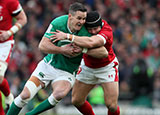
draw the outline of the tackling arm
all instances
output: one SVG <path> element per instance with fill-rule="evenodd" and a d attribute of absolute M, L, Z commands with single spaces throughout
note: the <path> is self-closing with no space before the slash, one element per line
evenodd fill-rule
<path fill-rule="evenodd" d="M 82 47 L 89 48 L 99 47 L 104 45 L 104 40 L 98 36 L 96 35 L 89 37 L 84 36 L 82 37 L 73 35 L 71 36 L 74 36 L 74 40 L 72 40 L 73 42 L 74 43 Z"/>
<path fill-rule="evenodd" d="M 56 32 L 52 32 L 54 35 L 51 36 L 51 38 L 55 39 L 55 42 L 59 40 L 62 40 L 67 39 L 71 41 L 77 45 L 81 47 L 90 48 L 99 47 L 104 45 L 105 43 L 105 41 L 100 37 L 96 35 L 90 36 L 92 37 L 82 36 L 84 37 L 77 36 L 62 32 L 62 31 L 57 30 Z"/>
<path fill-rule="evenodd" d="M 86 54 L 87 54 L 95 58 L 104 58 L 108 57 L 108 53 L 107 49 L 103 46 L 101 46 L 101 47 L 89 49 Z"/>
<path fill-rule="evenodd" d="M 65 33 L 58 30 L 56 31 L 58 32 L 50 32 L 55 35 L 50 36 L 53 40 L 54 38 L 54 42 L 56 42 L 60 40 L 68 39 L 73 42 L 77 45 L 81 47 L 83 47 L 84 51 L 85 52 L 81 51 L 84 53 L 86 53 L 91 56 L 97 58 L 104 58 L 108 56 L 108 52 L 104 46 L 103 46 L 105 43 L 105 41 L 100 37 L 96 35 L 95 35 L 91 37 L 85 37 L 87 36 L 81 37 Z M 95 49 L 89 49 L 92 51 L 88 51 L 87 47 L 88 48 L 93 48 L 96 47 Z M 102 46 L 104 47 L 101 47 Z"/>

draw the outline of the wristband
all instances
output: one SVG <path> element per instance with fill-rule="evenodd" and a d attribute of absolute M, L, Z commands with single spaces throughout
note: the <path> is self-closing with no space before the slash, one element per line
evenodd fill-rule
<path fill-rule="evenodd" d="M 72 37 L 74 37 L 70 34 L 67 34 L 67 39 L 71 41 L 72 41 Z"/>
<path fill-rule="evenodd" d="M 82 51 L 82 53 L 87 53 L 88 49 L 87 48 L 83 48 Z"/>
<path fill-rule="evenodd" d="M 67 34 L 67 38 L 69 41 L 69 38 L 70 34 Z"/>
<path fill-rule="evenodd" d="M 9 36 L 13 35 L 14 34 L 12 30 L 8 30 L 7 32 Z"/>
<path fill-rule="evenodd" d="M 69 34 L 69 40 L 72 41 L 72 36 L 73 35 Z"/>
<path fill-rule="evenodd" d="M 67 34 L 67 39 L 71 41 L 72 43 L 74 40 L 75 36 L 70 34 Z"/>
<path fill-rule="evenodd" d="M 71 42 L 74 42 L 75 37 L 76 36 L 72 35 L 72 39 Z"/>
<path fill-rule="evenodd" d="M 15 25 L 10 28 L 11 29 L 6 32 L 10 35 L 8 36 L 10 36 L 14 34 L 19 31 L 22 27 L 22 25 L 18 23 L 15 24 Z"/>

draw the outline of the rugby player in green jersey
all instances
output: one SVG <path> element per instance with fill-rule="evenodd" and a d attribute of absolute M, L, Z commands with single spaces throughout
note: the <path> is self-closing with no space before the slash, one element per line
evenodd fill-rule
<path fill-rule="evenodd" d="M 51 32 L 56 32 L 57 29 L 66 33 L 73 34 L 79 36 L 91 36 L 83 25 L 85 23 L 87 12 L 86 8 L 81 4 L 79 3 L 74 3 L 70 6 L 69 10 L 69 14 L 67 15 L 61 16 L 53 20 L 49 26 L 41 41 L 40 40 L 39 49 L 45 53 L 48 54 L 43 60 L 41 60 L 29 79 L 26 83 L 23 90 L 20 94 L 20 95 L 16 97 L 9 110 L 7 114 L 8 115 L 17 115 L 20 111 L 37 93 L 41 88 L 45 88 L 51 81 L 51 83 L 53 90 L 52 94 L 44 101 L 38 106 L 30 112 L 29 112 L 24 115 L 36 115 L 42 112 L 54 107 L 60 100 L 66 96 L 71 89 L 75 81 L 75 77 L 74 76 L 80 64 L 82 57 L 82 48 L 79 47 L 73 44 L 72 41 L 68 40 L 63 40 L 53 43 L 50 36 L 53 35 Z M 92 56 L 99 57 L 99 58 L 107 56 L 108 53 L 105 48 L 101 47 L 100 48 L 92 49 L 87 51 L 87 54 Z"/>

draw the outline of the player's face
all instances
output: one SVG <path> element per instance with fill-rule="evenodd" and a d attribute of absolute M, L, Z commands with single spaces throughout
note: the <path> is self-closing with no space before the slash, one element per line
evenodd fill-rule
<path fill-rule="evenodd" d="M 99 27 L 87 28 L 88 32 L 94 35 L 98 34 L 100 32 L 101 28 L 101 26 L 97 26 Z"/>
<path fill-rule="evenodd" d="M 69 27 L 72 32 L 79 31 L 84 24 L 86 20 L 87 12 L 85 12 L 77 11 L 77 13 L 76 11 L 74 15 L 70 14 L 69 15 L 69 19 L 70 23 L 69 21 Z"/>

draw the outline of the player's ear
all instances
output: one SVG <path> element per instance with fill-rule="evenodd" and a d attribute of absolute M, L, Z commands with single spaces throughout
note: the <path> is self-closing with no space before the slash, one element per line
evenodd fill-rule
<path fill-rule="evenodd" d="M 72 16 L 69 12 L 68 17 L 70 18 Z"/>

